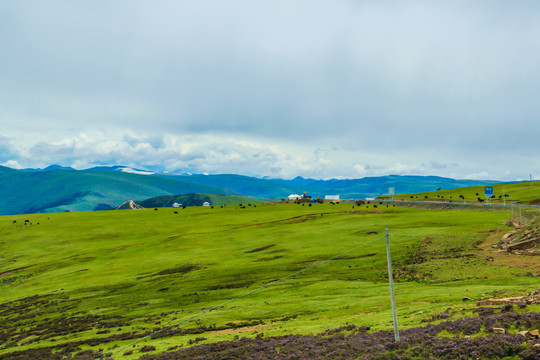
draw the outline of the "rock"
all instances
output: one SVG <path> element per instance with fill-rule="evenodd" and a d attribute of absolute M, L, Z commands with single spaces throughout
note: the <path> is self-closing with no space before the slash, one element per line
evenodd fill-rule
<path fill-rule="evenodd" d="M 528 332 L 529 331 L 524 330 L 519 332 L 518 333 L 518 334 L 526 338 L 527 338 Z"/>
<path fill-rule="evenodd" d="M 503 235 L 502 239 L 505 240 L 507 239 L 516 233 L 515 231 L 510 231 L 512 232 L 509 232 Z"/>
<path fill-rule="evenodd" d="M 540 241 L 540 239 L 532 239 L 528 240 L 522 241 L 521 242 L 507 246 L 507 252 L 509 252 L 517 250 L 522 250 L 532 248 L 536 246 Z"/>
<path fill-rule="evenodd" d="M 538 338 L 540 334 L 538 329 L 534 329 L 534 330 L 529 331 L 529 334 L 537 338 Z"/>
<path fill-rule="evenodd" d="M 503 334 L 505 333 L 505 329 L 503 328 L 493 328 L 493 333 L 498 334 Z"/>

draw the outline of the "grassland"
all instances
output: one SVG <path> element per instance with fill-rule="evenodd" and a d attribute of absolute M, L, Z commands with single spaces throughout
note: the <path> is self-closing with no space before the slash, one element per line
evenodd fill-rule
<path fill-rule="evenodd" d="M 531 204 L 540 205 L 540 181 L 531 182 L 521 182 L 489 185 L 493 187 L 493 198 L 489 200 L 493 204 Z M 394 195 L 392 199 L 397 200 L 422 201 L 422 200 L 429 201 L 464 202 L 479 202 L 478 199 L 485 200 L 484 192 L 485 186 L 474 186 L 455 189 Z M 380 199 L 387 199 L 392 198 L 389 196 L 381 196 Z"/>
<path fill-rule="evenodd" d="M 455 317 L 470 315 L 475 301 L 461 301 L 465 296 L 475 300 L 526 293 L 538 287 L 538 279 L 527 270 L 494 264 L 477 247 L 486 240 L 510 230 L 504 223 L 510 216 L 509 211 L 491 210 L 482 211 L 462 210 L 437 211 L 379 205 L 315 204 L 267 204 L 243 209 L 237 206 L 204 208 L 161 209 L 0 216 L 0 359 L 9 359 L 15 351 L 43 348 L 75 353 L 85 350 L 114 352 L 114 359 L 135 359 L 141 356 L 140 349 L 146 345 L 155 346 L 155 354 L 176 346 L 233 339 L 237 337 L 274 336 L 293 333 L 310 334 L 350 324 L 371 326 L 372 330 L 390 329 L 392 325 L 387 280 L 384 229 L 389 228 L 396 285 L 399 325 L 404 328 L 419 325 L 423 319 L 445 312 Z M 277 283 L 271 283 L 351 249 L 356 249 Z M 174 323 L 181 326 L 154 338 L 144 337 Z M 131 355 L 124 355 L 128 349 L 135 350 Z"/>

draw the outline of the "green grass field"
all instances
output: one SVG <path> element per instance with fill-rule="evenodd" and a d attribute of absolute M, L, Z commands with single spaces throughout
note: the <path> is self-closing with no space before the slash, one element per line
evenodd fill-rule
<path fill-rule="evenodd" d="M 519 204 L 533 204 L 540 205 L 540 181 L 524 182 L 491 185 L 493 188 L 493 198 L 489 201 L 493 203 L 500 204 L 506 203 L 510 204 L 514 203 Z M 393 200 L 407 200 L 414 201 L 418 200 L 435 201 L 470 202 L 478 202 L 478 198 L 485 200 L 484 191 L 485 186 L 475 186 L 446 190 L 394 195 Z M 380 199 L 390 199 L 390 196 L 381 196 Z"/>
<path fill-rule="evenodd" d="M 210 342 L 245 336 L 316 333 L 350 323 L 370 326 L 374 330 L 392 328 L 387 276 L 384 231 L 389 228 L 400 327 L 418 326 L 421 320 L 445 311 L 456 317 L 470 315 L 475 301 L 461 301 L 464 296 L 475 299 L 524 294 L 538 287 L 538 280 L 525 270 L 494 265 L 478 253 L 476 246 L 495 232 L 510 231 L 503 223 L 511 216 L 508 211 L 491 210 L 487 211 L 461 210 L 438 211 L 380 205 L 376 210 L 373 205 L 329 204 L 268 204 L 244 209 L 234 206 L 213 209 L 198 207 L 184 209 L 134 210 L 0 216 L 0 356 L 16 351 L 78 342 L 73 348 L 112 351 L 115 359 L 137 359 L 139 352 L 124 356 L 124 347 L 163 327 L 178 324 L 182 331 L 142 341 L 128 348 L 136 349 L 149 344 L 156 347 L 155 353 L 201 341 Z M 279 282 L 270 283 L 351 249 L 355 250 Z M 207 309 L 224 304 L 212 312 Z"/>

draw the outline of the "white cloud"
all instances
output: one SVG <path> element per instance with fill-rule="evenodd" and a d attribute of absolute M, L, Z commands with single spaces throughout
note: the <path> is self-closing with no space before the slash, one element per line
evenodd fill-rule
<path fill-rule="evenodd" d="M 20 169 L 24 168 L 17 162 L 19 161 L 13 160 L 9 160 L 0 165 L 14 169 Z"/>
<path fill-rule="evenodd" d="M 537 98 L 540 81 L 540 47 L 534 46 L 540 36 L 540 4 L 530 1 L 511 4 L 502 2 L 461 0 L 445 3 L 424 0 L 367 2 L 348 0 L 253 1 L 203 2 L 85 2 L 53 0 L 54 3 L 0 2 L 0 45 L 4 50 L 0 62 L 0 125 L 0 161 L 14 160 L 26 167 L 59 163 L 79 168 L 102 163 L 170 170 L 225 172 L 288 177 L 299 175 L 321 178 L 413 173 L 463 177 L 487 174 L 496 178 L 520 177 L 540 171 L 537 150 L 539 128 Z"/>

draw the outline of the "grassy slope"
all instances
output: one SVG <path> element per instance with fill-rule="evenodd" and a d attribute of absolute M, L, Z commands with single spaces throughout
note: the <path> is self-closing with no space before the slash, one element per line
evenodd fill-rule
<path fill-rule="evenodd" d="M 462 202 L 477 202 L 477 198 L 485 199 L 484 194 L 485 186 L 476 186 L 456 189 L 406 194 L 394 195 L 394 199 L 413 200 L 445 201 Z M 523 182 L 491 185 L 493 188 L 493 193 L 496 198 L 491 201 L 494 203 L 503 203 L 503 187 L 504 193 L 509 195 L 505 199 L 507 203 L 528 203 L 534 200 L 540 199 L 540 181 L 532 181 L 532 188 L 530 182 Z M 464 199 L 460 198 L 460 195 L 463 195 Z M 384 196 L 383 198 L 388 198 L 388 196 Z"/>
<path fill-rule="evenodd" d="M 464 295 L 478 300 L 504 292 L 522 294 L 537 287 L 539 281 L 523 270 L 494 266 L 481 257 L 476 257 L 475 246 L 491 229 L 508 229 L 500 224 L 510 216 L 500 211 L 432 211 L 392 207 L 382 209 L 382 213 L 372 212 L 373 207 L 362 206 L 359 213 L 351 213 L 352 205 L 315 204 L 311 207 L 291 204 L 282 204 L 243 209 L 233 206 L 222 208 L 187 208 L 174 215 L 173 209 L 45 214 L 0 217 L 0 303 L 5 304 L 0 313 L 5 331 L 12 333 L 15 328 L 32 328 L 30 321 L 47 322 L 56 319 L 73 319 L 86 314 L 120 317 L 119 323 L 111 329 L 112 333 L 139 332 L 171 324 L 329 257 L 381 237 L 385 228 L 390 228 L 394 268 L 398 277 L 396 289 L 400 326 L 418 326 L 420 320 L 447 308 L 464 309 L 473 307 L 473 303 L 460 301 Z M 315 333 L 349 323 L 371 326 L 375 329 L 391 329 L 391 318 L 386 279 L 386 258 L 383 240 L 378 241 L 262 291 L 248 296 L 182 325 L 182 329 L 206 326 L 226 327 L 232 322 L 264 321 L 263 327 L 216 331 L 151 340 L 150 344 L 162 351 L 173 345 L 185 345 L 191 339 L 202 336 L 211 341 L 230 339 L 237 335 L 255 336 L 255 329 L 269 336 L 291 333 Z M 19 340 L 17 350 L 109 335 L 98 334 L 99 320 L 85 330 L 43 339 L 30 343 L 28 339 Z M 22 312 L 9 302 L 38 294 L 50 301 L 48 306 L 28 306 L 23 314 L 37 314 L 37 318 L 17 318 Z M 94 349 L 125 345 L 129 340 L 96 345 Z M 0 346 L 0 354 L 15 350 L 15 343 Z M 115 359 L 140 357 L 140 352 L 130 356 L 115 355 Z M 22 302 L 30 304 L 36 301 L 27 299 Z M 251 251 L 269 246 L 266 250 Z M 26 218 L 31 224 L 23 225 Z"/>

